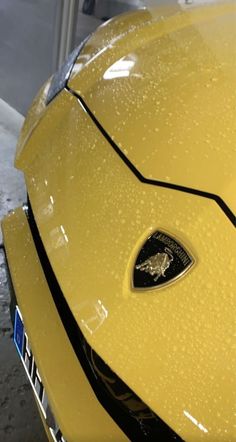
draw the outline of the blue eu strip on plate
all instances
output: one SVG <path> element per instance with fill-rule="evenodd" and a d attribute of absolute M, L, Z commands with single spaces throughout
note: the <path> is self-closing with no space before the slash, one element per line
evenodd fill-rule
<path fill-rule="evenodd" d="M 14 330 L 14 342 L 18 352 L 20 352 L 19 353 L 21 357 L 23 353 L 24 335 L 24 326 L 18 310 L 16 307 L 15 313 Z"/>

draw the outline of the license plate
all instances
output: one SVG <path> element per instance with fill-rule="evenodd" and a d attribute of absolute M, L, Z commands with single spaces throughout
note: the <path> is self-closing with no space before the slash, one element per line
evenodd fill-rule
<path fill-rule="evenodd" d="M 53 439 L 56 442 L 66 442 L 57 424 L 50 408 L 46 392 L 44 387 L 32 352 L 30 346 L 27 334 L 25 330 L 22 316 L 18 306 L 17 305 L 15 310 L 14 333 L 14 342 L 32 387 L 37 401 L 39 405 L 46 423 Z"/>

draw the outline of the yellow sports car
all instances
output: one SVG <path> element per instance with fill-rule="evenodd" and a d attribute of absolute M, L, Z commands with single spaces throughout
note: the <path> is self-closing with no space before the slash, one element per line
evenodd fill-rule
<path fill-rule="evenodd" d="M 234 1 L 188 8 L 179 4 L 132 12 L 114 19 L 101 26 L 87 41 L 73 52 L 63 67 L 44 85 L 29 111 L 19 140 L 15 165 L 24 172 L 28 193 L 28 203 L 5 218 L 2 224 L 6 254 L 13 285 L 11 308 L 14 318 L 14 341 L 32 386 L 49 439 L 59 442 L 150 441 L 236 441 L 234 421 L 236 386 L 235 308 L 236 264 L 236 146 L 235 119 L 236 97 L 236 8 Z"/>

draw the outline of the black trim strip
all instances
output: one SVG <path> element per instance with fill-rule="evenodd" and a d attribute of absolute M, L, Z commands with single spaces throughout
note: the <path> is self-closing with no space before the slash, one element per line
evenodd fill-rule
<path fill-rule="evenodd" d="M 77 98 L 80 104 L 88 114 L 102 134 L 111 145 L 116 152 L 124 162 L 140 181 L 146 184 L 156 185 L 157 186 L 172 189 L 183 192 L 192 194 L 213 200 L 217 203 L 234 226 L 236 226 L 236 217 L 232 211 L 222 199 L 222 198 L 215 194 L 183 186 L 151 179 L 145 178 L 139 171 L 124 154 L 115 143 L 110 136 L 102 126 L 94 115 L 89 108 L 81 96 L 74 91 L 67 85 L 65 89 Z"/>
<path fill-rule="evenodd" d="M 28 201 L 28 210 L 25 211 L 33 239 L 44 274 L 57 310 L 74 351 L 97 398 L 104 408 L 130 440 L 134 442 L 146 442 L 167 441 L 184 442 L 160 417 L 156 416 L 157 424 L 154 430 L 154 434 L 145 434 L 141 432 L 138 421 L 130 416 L 110 398 L 106 390 L 99 385 L 99 380 L 94 376 L 83 349 L 83 343 L 85 339 L 69 307 L 58 282 L 52 268 L 42 241 L 40 235 L 29 200 Z"/>

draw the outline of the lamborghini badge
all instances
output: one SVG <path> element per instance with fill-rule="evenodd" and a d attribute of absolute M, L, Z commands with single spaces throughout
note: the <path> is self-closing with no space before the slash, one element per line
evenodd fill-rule
<path fill-rule="evenodd" d="M 149 237 L 141 249 L 136 261 L 133 276 L 133 286 L 137 289 L 147 289 L 164 286 L 171 283 L 181 276 L 183 276 L 190 268 L 194 263 L 194 259 L 190 254 L 178 241 L 168 234 L 162 231 L 158 231 Z"/>

